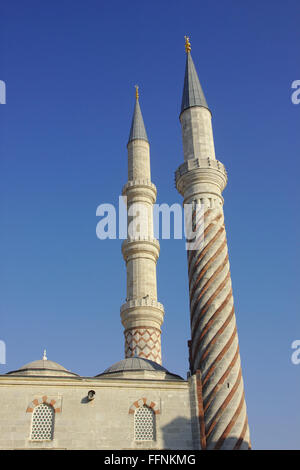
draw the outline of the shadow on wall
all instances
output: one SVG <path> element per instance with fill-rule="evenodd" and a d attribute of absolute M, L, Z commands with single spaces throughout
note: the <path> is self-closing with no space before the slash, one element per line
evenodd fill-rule
<path fill-rule="evenodd" d="M 191 420 L 182 417 L 178 417 L 161 428 L 162 433 L 163 447 L 164 449 L 181 450 L 194 450 L 193 443 Z"/>
<path fill-rule="evenodd" d="M 196 434 L 193 439 L 191 420 L 181 417 L 175 419 L 162 428 L 163 449 L 180 450 L 201 450 L 199 439 Z M 240 442 L 238 436 L 227 438 L 219 450 L 248 450 L 248 444 L 246 441 Z M 217 443 L 212 442 L 210 448 L 212 449 Z"/>

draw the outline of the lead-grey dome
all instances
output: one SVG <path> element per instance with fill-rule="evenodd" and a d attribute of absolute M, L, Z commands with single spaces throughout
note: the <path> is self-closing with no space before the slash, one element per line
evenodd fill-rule
<path fill-rule="evenodd" d="M 77 376 L 79 375 L 68 370 L 61 365 L 55 362 L 50 360 L 46 360 L 42 359 L 43 360 L 37 360 L 24 365 L 17 370 L 8 372 L 7 374 L 17 375 L 34 376 Z"/>
<path fill-rule="evenodd" d="M 117 373 L 128 372 L 146 371 L 155 372 L 163 372 L 168 375 L 181 379 L 178 375 L 171 373 L 161 365 L 153 361 L 144 358 L 138 357 L 133 357 L 131 358 L 127 358 L 120 361 L 107 368 L 103 373 L 97 375 L 96 377 L 104 375 Z"/>

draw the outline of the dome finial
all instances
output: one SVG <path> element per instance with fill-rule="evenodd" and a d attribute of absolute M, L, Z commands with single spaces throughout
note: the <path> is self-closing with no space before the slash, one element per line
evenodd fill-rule
<path fill-rule="evenodd" d="M 42 360 L 47 360 L 46 351 L 46 349 L 44 349 L 43 356 Z"/>
<path fill-rule="evenodd" d="M 137 85 L 135 85 L 136 93 L 136 100 L 138 100 L 139 96 L 139 91 L 138 93 L 139 86 Z"/>
<path fill-rule="evenodd" d="M 185 36 L 184 35 L 185 39 L 185 49 L 186 53 L 189 53 L 191 50 L 191 45 L 189 39 L 189 37 Z"/>

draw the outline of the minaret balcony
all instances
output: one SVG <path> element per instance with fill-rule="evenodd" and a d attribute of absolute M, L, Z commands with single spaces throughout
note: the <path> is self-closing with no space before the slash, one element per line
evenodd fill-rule
<path fill-rule="evenodd" d="M 154 299 L 152 299 L 147 296 L 145 298 L 135 299 L 130 300 L 123 304 L 120 309 L 121 320 L 124 327 L 127 328 L 138 327 L 136 326 L 146 325 L 150 327 L 160 327 L 163 321 L 164 313 L 164 309 L 163 304 Z"/>
<path fill-rule="evenodd" d="M 156 200 L 157 190 L 155 185 L 151 181 L 146 179 L 144 180 L 138 179 L 133 180 L 129 180 L 124 186 L 122 190 L 122 195 L 127 197 L 130 201 L 148 201 L 153 204 L 154 204 Z"/>
<path fill-rule="evenodd" d="M 208 193 L 216 196 L 221 197 L 221 194 L 227 183 L 227 173 L 224 165 L 217 160 L 209 158 L 199 159 L 196 158 L 188 160 L 181 165 L 179 167 L 175 173 L 175 185 L 180 194 L 184 196 L 185 199 L 196 196 L 194 194 Z"/>
<path fill-rule="evenodd" d="M 125 261 L 138 257 L 148 257 L 156 262 L 159 256 L 160 249 L 160 245 L 158 240 L 154 238 L 150 237 L 134 237 L 136 238 L 125 239 L 122 245 L 122 253 Z"/>

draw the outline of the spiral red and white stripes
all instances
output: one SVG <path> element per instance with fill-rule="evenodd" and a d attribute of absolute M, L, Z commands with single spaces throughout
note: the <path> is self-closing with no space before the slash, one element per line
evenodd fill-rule
<path fill-rule="evenodd" d="M 202 219 L 196 223 L 203 226 L 204 238 L 199 249 L 188 251 L 188 261 L 191 323 L 190 360 L 192 373 L 200 372 L 205 430 L 206 449 L 245 449 L 250 447 L 250 443 L 243 383 L 240 360 L 238 339 L 236 327 L 226 236 L 222 206 L 218 204 L 214 207 L 205 209 Z"/>

